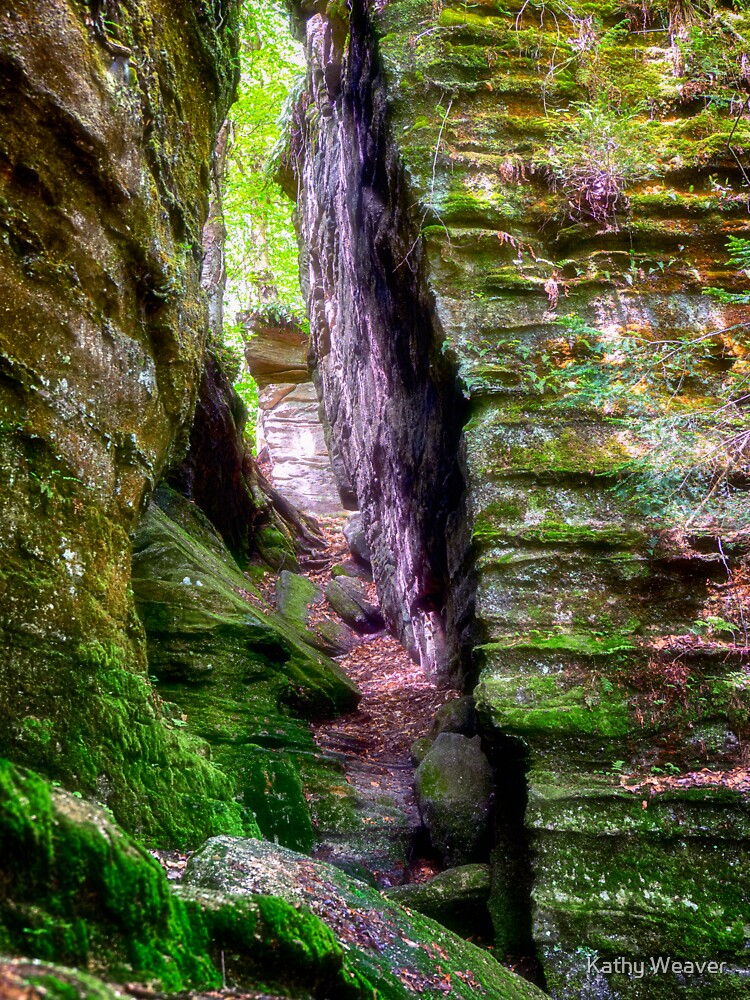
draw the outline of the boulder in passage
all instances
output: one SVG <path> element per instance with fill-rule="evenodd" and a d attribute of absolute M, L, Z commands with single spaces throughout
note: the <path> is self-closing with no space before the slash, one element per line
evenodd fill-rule
<path fill-rule="evenodd" d="M 329 603 L 346 624 L 361 633 L 372 633 L 377 632 L 384 628 L 385 624 L 381 611 L 367 599 L 364 589 L 358 582 L 347 577 L 338 577 L 327 585 L 325 593 Z"/>
<path fill-rule="evenodd" d="M 365 533 L 362 515 L 358 512 L 354 512 L 347 520 L 343 528 L 343 533 L 350 551 L 353 557 L 360 562 L 369 565 L 371 560 L 371 556 L 369 547 Z"/>
<path fill-rule="evenodd" d="M 489 865 L 471 864 L 445 870 L 425 883 L 414 883 L 388 888 L 384 893 L 388 898 L 435 920 L 462 936 L 491 933 L 491 923 L 488 907 L 491 885 L 491 871 Z"/>
<path fill-rule="evenodd" d="M 292 621 L 298 625 L 306 624 L 311 608 L 321 603 L 323 598 L 320 588 L 307 577 L 287 570 L 282 570 L 277 580 L 276 591 L 277 610 L 283 617 Z"/>
<path fill-rule="evenodd" d="M 415 787 L 422 820 L 429 831 L 433 844 L 449 865 L 454 866 L 482 859 L 488 847 L 488 830 L 493 798 L 493 776 L 490 764 L 482 750 L 480 736 L 469 738 L 456 733 L 440 733 L 415 773 Z"/>

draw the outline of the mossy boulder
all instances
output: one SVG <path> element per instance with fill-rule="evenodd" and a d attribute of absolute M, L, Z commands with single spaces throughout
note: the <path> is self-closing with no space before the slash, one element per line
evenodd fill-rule
<path fill-rule="evenodd" d="M 350 559 L 340 563 L 335 564 L 331 569 L 331 577 L 336 578 L 342 576 L 348 576 L 354 578 L 360 579 L 371 584 L 373 578 L 371 568 L 363 564 L 358 563 Z"/>
<path fill-rule="evenodd" d="M 488 865 L 472 864 L 449 869 L 422 883 L 405 884 L 384 890 L 386 897 L 409 909 L 414 910 L 437 921 L 461 936 L 468 937 L 480 936 L 491 939 L 491 924 L 487 905 L 490 897 L 491 871 Z"/>
<path fill-rule="evenodd" d="M 150 668 L 159 681 L 160 695 L 172 705 L 172 724 L 221 768 L 245 812 L 248 835 L 260 831 L 290 846 L 309 850 L 314 836 L 300 773 L 300 756 L 310 755 L 312 769 L 319 755 L 305 720 L 354 709 L 359 697 L 356 687 L 333 661 L 306 644 L 304 631 L 270 609 L 232 557 L 221 538 L 197 506 L 167 487 L 159 488 L 134 541 L 133 582 L 136 604 L 146 630 Z"/>
<path fill-rule="evenodd" d="M 50 786 L 38 776 L 0 760 L 0 952 L 98 970 L 118 979 L 158 981 L 165 990 L 177 990 L 192 984 L 215 987 L 220 978 L 181 903 L 173 898 L 165 874 L 154 858 L 125 834 L 105 811 L 86 800 Z"/>
<path fill-rule="evenodd" d="M 365 566 L 370 566 L 371 556 L 361 513 L 357 512 L 349 516 L 342 529 L 348 548 L 355 560 Z"/>
<path fill-rule="evenodd" d="M 452 699 L 438 709 L 429 732 L 415 741 L 411 746 L 410 751 L 411 760 L 415 767 L 421 764 L 437 737 L 443 732 L 457 733 L 470 737 L 477 735 L 477 721 L 473 696 L 469 695 L 459 698 Z"/>
<path fill-rule="evenodd" d="M 116 825 L 109 813 L 93 803 L 50 786 L 40 777 L 0 760 L 0 955 L 24 956 L 19 960 L 0 959 L 0 995 L 7 997 L 113 1000 L 123 989 L 108 984 L 137 983 L 136 996 L 146 989 L 163 995 L 187 990 L 215 991 L 225 978 L 232 987 L 246 993 L 323 1000 L 369 1000 L 374 992 L 349 959 L 335 932 L 307 909 L 268 895 L 230 896 L 199 889 L 184 889 L 178 895 L 155 859 Z"/>
<path fill-rule="evenodd" d="M 334 933 L 323 921 L 306 907 L 294 906 L 280 897 L 269 895 L 236 895 L 182 885 L 177 887 L 175 895 L 185 907 L 193 925 L 197 928 L 229 984 L 240 990 L 251 986 L 293 997 L 311 997 L 316 1000 L 375 1000 L 375 991 L 359 973 Z"/>
<path fill-rule="evenodd" d="M 117 1000 L 122 997 L 122 992 L 115 987 L 82 970 L 64 967 L 32 960 L 0 958 L 0 996 L 22 1000 L 41 1000 L 45 998 L 52 1000 Z"/>
<path fill-rule="evenodd" d="M 308 908 L 330 927 L 338 941 L 345 945 L 349 969 L 389 1000 L 405 1000 L 417 993 L 435 992 L 472 1000 L 479 994 L 498 1000 L 521 1000 L 544 996 L 540 991 L 498 964 L 488 953 L 454 935 L 432 919 L 408 912 L 384 897 L 381 893 L 330 865 L 260 841 L 221 837 L 212 839 L 190 859 L 179 893 L 210 889 L 225 895 L 240 897 L 266 894 L 284 899 L 302 914 Z"/>
<path fill-rule="evenodd" d="M 368 600 L 363 586 L 357 581 L 347 576 L 339 576 L 328 583 L 325 590 L 326 598 L 331 606 L 344 622 L 356 631 L 362 633 L 372 633 L 382 630 L 385 624 L 381 611 Z"/>
<path fill-rule="evenodd" d="M 469 738 L 459 734 L 443 732 L 436 739 L 415 773 L 415 788 L 420 812 L 433 844 L 441 853 L 448 864 L 455 866 L 479 859 L 488 851 L 494 786 L 492 769 L 482 749 L 480 736 Z"/>
<path fill-rule="evenodd" d="M 322 603 L 323 597 L 321 589 L 307 577 L 283 569 L 278 577 L 276 587 L 276 603 L 279 614 L 301 627 L 306 624 L 311 608 Z"/>

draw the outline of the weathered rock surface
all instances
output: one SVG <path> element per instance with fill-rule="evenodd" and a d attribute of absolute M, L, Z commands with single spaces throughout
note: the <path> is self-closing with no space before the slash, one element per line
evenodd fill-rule
<path fill-rule="evenodd" d="M 307 361 L 308 339 L 302 327 L 296 321 L 273 320 L 261 314 L 243 316 L 247 336 L 245 354 L 249 370 L 260 388 L 305 384 L 311 380 Z"/>
<path fill-rule="evenodd" d="M 160 682 L 159 694 L 171 704 L 172 722 L 194 743 L 197 750 L 219 765 L 233 789 L 232 809 L 245 808 L 245 824 L 257 822 L 263 834 L 295 848 L 310 849 L 315 839 L 305 795 L 303 774 L 324 771 L 305 720 L 354 709 L 359 696 L 356 688 L 335 663 L 306 644 L 302 623 L 294 624 L 264 606 L 248 577 L 242 573 L 219 536 L 195 504 L 166 487 L 159 488 L 134 541 L 133 582 L 137 609 L 146 629 L 150 669 Z"/>
<path fill-rule="evenodd" d="M 221 980 L 181 903 L 173 899 L 167 879 L 157 862 L 116 825 L 109 813 L 83 799 L 50 786 L 37 775 L 0 760 L 0 952 L 104 971 L 120 979 L 153 979 L 172 991 L 192 985 L 215 987 Z"/>
<path fill-rule="evenodd" d="M 331 569 L 331 574 L 334 579 L 340 576 L 347 576 L 362 580 L 368 583 L 373 582 L 372 572 L 369 566 L 358 562 L 352 559 L 348 559 L 341 563 L 334 565 Z"/>
<path fill-rule="evenodd" d="M 276 606 L 279 614 L 300 626 L 305 626 L 312 608 L 320 605 L 323 600 L 323 594 L 320 588 L 307 577 L 284 570 L 277 577 L 276 592 Z"/>
<path fill-rule="evenodd" d="M 494 786 L 492 769 L 482 750 L 480 736 L 469 738 L 456 733 L 443 732 L 439 734 L 417 769 L 415 776 L 416 795 L 423 821 L 429 832 L 433 844 L 441 853 L 447 864 L 452 867 L 483 859 L 488 851 Z"/>
<path fill-rule="evenodd" d="M 371 555 L 365 532 L 361 514 L 358 512 L 351 515 L 344 524 L 343 533 L 352 556 L 361 563 L 369 566 L 371 562 Z"/>
<path fill-rule="evenodd" d="M 350 1000 L 372 998 L 372 990 L 353 968 L 334 932 L 309 911 L 267 895 L 226 896 L 205 890 L 183 891 L 178 899 L 157 861 L 117 827 L 108 811 L 49 785 L 38 776 L 0 760 L 0 953 L 25 954 L 23 961 L 0 959 L 0 995 L 9 1000 L 84 997 L 93 1000 L 112 1000 L 124 993 L 161 995 L 190 990 L 190 996 L 213 995 L 224 981 L 248 996 L 257 986 L 265 998 L 311 996 L 319 1000 Z M 79 967 L 68 969 L 46 964 L 51 961 Z"/>
<path fill-rule="evenodd" d="M 471 695 L 453 699 L 441 707 L 436 714 L 432 725 L 427 735 L 421 737 L 412 744 L 410 753 L 415 766 L 421 763 L 438 736 L 443 732 L 458 733 L 467 737 L 473 737 L 477 735 L 477 720 L 474 699 Z"/>
<path fill-rule="evenodd" d="M 244 318 L 247 335 L 245 354 L 249 370 L 260 387 L 258 421 L 256 436 L 258 451 L 267 454 L 271 464 L 274 482 L 288 499 L 306 511 L 316 514 L 336 513 L 342 509 L 342 501 L 333 471 L 316 391 L 312 383 L 307 360 L 308 336 L 296 321 L 276 321 L 261 314 Z"/>
<path fill-rule="evenodd" d="M 273 384 L 262 390 L 259 397 L 259 414 L 257 440 L 258 448 L 267 452 L 272 468 L 274 483 L 287 498 L 301 508 L 314 514 L 339 513 L 343 505 L 333 472 L 319 413 L 319 405 L 315 388 L 311 381 L 296 385 Z"/>
<path fill-rule="evenodd" d="M 748 111 L 729 113 L 734 84 L 726 74 L 706 75 L 693 44 L 704 36 L 731 66 L 749 49 L 747 15 L 736 7 L 700 21 L 687 58 L 675 60 L 675 25 L 649 11 L 647 28 L 605 4 L 595 24 L 585 3 L 551 15 L 518 1 L 505 10 L 416 0 L 395 0 L 354 12 L 350 20 L 300 3 L 311 72 L 299 119 L 300 234 L 306 243 L 314 368 L 329 422 L 358 495 L 383 608 L 391 624 L 443 680 L 462 674 L 475 692 L 479 725 L 507 789 L 498 823 L 494 909 L 504 915 L 514 905 L 540 951 L 552 995 L 577 999 L 585 989 L 637 998 L 642 985 L 624 975 L 588 981 L 579 948 L 592 948 L 602 956 L 726 954 L 746 967 L 750 898 L 730 873 L 747 864 L 744 794 L 683 786 L 650 800 L 620 787 L 621 770 L 645 776 L 652 767 L 687 772 L 738 765 L 750 697 L 737 651 L 691 641 L 690 629 L 706 608 L 707 582 L 721 583 L 738 551 L 719 545 L 713 525 L 732 526 L 731 494 L 688 474 L 692 461 L 717 438 L 687 417 L 720 406 L 723 378 L 741 378 L 747 364 L 746 309 L 702 295 L 706 285 L 733 286 L 722 266 L 727 236 L 746 232 L 747 195 L 731 144 L 750 145 Z M 655 373 L 631 395 L 624 372 L 638 343 L 676 341 L 687 332 L 712 335 L 706 356 L 690 358 L 679 379 Z M 741 987 L 729 974 L 697 985 L 727 998 Z M 689 994 L 691 986 L 669 977 L 648 989 Z M 692 99 L 699 92 L 716 94 L 710 115 Z M 694 519 L 692 535 L 675 544 L 675 527 Z M 614 147 L 616 166 L 601 187 L 603 165 Z M 498 949 L 509 943 L 503 915 L 497 920 Z M 588 172 L 571 177 L 598 142 Z M 614 863 L 615 844 L 629 863 Z"/>
<path fill-rule="evenodd" d="M 383 892 L 388 898 L 409 909 L 414 910 L 437 921 L 462 936 L 468 937 L 480 934 L 484 936 L 492 934 L 492 926 L 487 905 L 490 896 L 491 872 L 489 865 L 471 864 L 446 870 L 424 883 L 408 884 L 387 889 Z"/>
<path fill-rule="evenodd" d="M 49 997 L 53 1000 L 62 1000 L 67 996 L 74 996 L 80 1000 L 115 1000 L 123 995 L 120 991 L 89 974 L 78 969 L 73 969 L 42 962 L 7 958 L 0 960 L 0 996 L 22 1000 L 36 1000 L 41 997 Z"/>
<path fill-rule="evenodd" d="M 448 569 L 445 545 L 446 529 L 457 509 L 463 484 L 456 456 L 464 409 L 462 396 L 454 391 L 453 369 L 434 335 L 429 291 L 419 279 L 421 254 L 412 255 L 415 235 L 396 147 L 389 143 L 388 108 L 383 88 L 372 85 L 380 71 L 374 52 L 360 36 L 361 17 L 351 39 L 356 57 L 343 57 L 347 23 L 317 12 L 306 23 L 311 75 L 307 90 L 311 120 L 302 108 L 295 130 L 310 154 L 301 157 L 299 218 L 306 268 L 304 275 L 311 326 L 311 358 L 314 380 L 323 402 L 335 472 L 342 491 L 353 490 L 360 507 L 383 613 L 398 636 L 442 681 L 452 673 L 445 642 Z"/>
<path fill-rule="evenodd" d="M 337 939 L 345 945 L 349 967 L 381 995 L 392 1000 L 411 997 L 416 993 L 437 991 L 468 1000 L 482 994 L 497 1000 L 519 1000 L 544 996 L 541 992 L 501 966 L 486 952 L 465 941 L 428 918 L 408 914 L 379 893 L 332 866 L 260 841 L 218 837 L 209 842 L 189 860 L 180 894 L 197 888 L 214 890 L 230 897 L 263 894 L 278 896 L 305 912 L 307 907 L 330 925 Z"/>
<path fill-rule="evenodd" d="M 88 792 L 98 789 L 127 828 L 158 838 L 206 836 L 202 814 L 185 808 L 187 788 L 219 800 L 228 794 L 226 780 L 164 728 L 148 677 L 143 640 L 129 591 L 130 543 L 144 500 L 167 467 L 185 450 L 207 337 L 206 303 L 200 289 L 201 231 L 207 214 L 210 163 L 216 137 L 234 88 L 233 60 L 239 4 L 228 0 L 221 8 L 184 2 L 118 3 L 102 15 L 100 4 L 45 0 L 31 8 L 24 0 L 8 0 L 0 17 L 0 65 L 4 82 L 0 96 L 0 195 L 2 199 L 0 254 L 0 492 L 3 508 L 0 523 L 0 751 Z"/>
<path fill-rule="evenodd" d="M 371 633 L 379 631 L 385 626 L 384 618 L 379 608 L 374 605 L 368 600 L 363 586 L 357 581 L 346 576 L 341 576 L 327 583 L 325 593 L 326 597 L 331 606 L 347 625 L 361 633 Z"/>

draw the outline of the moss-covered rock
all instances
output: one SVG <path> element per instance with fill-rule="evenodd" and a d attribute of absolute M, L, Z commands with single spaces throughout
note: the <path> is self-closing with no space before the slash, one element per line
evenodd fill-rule
<path fill-rule="evenodd" d="M 360 633 L 372 633 L 382 630 L 385 624 L 383 617 L 379 609 L 368 600 L 363 587 L 355 580 L 347 576 L 342 575 L 330 581 L 326 586 L 325 595 L 330 605 L 346 624 Z"/>
<path fill-rule="evenodd" d="M 276 588 L 276 605 L 279 613 L 299 626 L 305 626 L 311 607 L 321 604 L 323 597 L 321 589 L 307 577 L 282 570 L 278 578 Z"/>
<path fill-rule="evenodd" d="M 468 1000 L 480 994 L 501 1000 L 541 997 L 541 992 L 498 964 L 489 954 L 453 934 L 431 919 L 407 912 L 370 887 L 350 877 L 331 865 L 258 841 L 220 837 L 214 839 L 190 859 L 183 884 L 191 894 L 196 887 L 238 897 L 261 893 L 281 897 L 304 913 L 307 907 L 331 928 L 336 938 L 345 945 L 349 968 L 389 1000 L 400 1000 L 418 993 L 447 993 Z"/>
<path fill-rule="evenodd" d="M 489 829 L 494 787 L 492 769 L 482 750 L 480 736 L 469 738 L 457 733 L 444 732 L 439 734 L 415 772 L 415 789 L 421 815 L 433 843 L 449 865 L 455 866 L 479 859 L 488 851 L 490 833 Z"/>
<path fill-rule="evenodd" d="M 368 1000 L 375 997 L 374 989 L 360 974 L 331 929 L 306 907 L 293 906 L 282 898 L 268 895 L 236 895 L 180 885 L 176 896 L 184 904 L 192 922 L 208 945 L 217 965 L 221 966 L 227 982 L 241 989 L 251 985 L 292 997 L 312 997 L 321 1000 Z"/>
<path fill-rule="evenodd" d="M 161 994 L 187 990 L 216 990 L 224 982 L 245 993 L 325 1000 L 372 1000 L 374 991 L 345 952 L 346 943 L 308 909 L 268 895 L 231 896 L 199 889 L 184 889 L 176 896 L 159 863 L 115 824 L 110 814 L 86 800 L 51 787 L 40 777 L 0 760 L 0 955 L 22 955 L 24 960 L 0 961 L 0 994 L 10 997 L 109 1000 L 122 993 L 107 983 L 135 983 Z M 58 963 L 78 966 L 87 972 L 58 967 Z"/>
<path fill-rule="evenodd" d="M 118 828 L 109 815 L 86 800 L 51 787 L 38 776 L 0 760 L 0 866 L 2 873 L 0 900 L 0 951 L 93 969 L 120 979 L 158 981 L 166 990 L 177 990 L 191 984 L 213 986 L 221 980 L 181 903 L 173 899 L 166 877 L 155 859 Z"/>
<path fill-rule="evenodd" d="M 100 4 L 46 0 L 31 13 L 24 0 L 10 0 L 0 24 L 0 63 L 9 85 L 0 97 L 2 182 L 0 186 L 0 297 L 4 304 L 0 329 L 0 633 L 0 753 L 107 800 L 123 824 L 153 839 L 194 842 L 216 830 L 241 829 L 227 780 L 164 726 L 147 671 L 144 642 L 130 594 L 130 541 L 144 498 L 186 444 L 207 337 L 206 304 L 200 288 L 201 232 L 207 211 L 210 164 L 217 133 L 234 92 L 239 3 L 226 2 L 220 12 L 190 3 L 124 1 L 102 15 Z"/>
<path fill-rule="evenodd" d="M 41 962 L 37 960 L 33 961 L 6 958 L 0 960 L 0 992 L 3 996 L 23 998 L 23 1000 L 40 1000 L 47 997 L 51 1000 L 115 1000 L 123 995 L 118 989 L 83 971 Z"/>
<path fill-rule="evenodd" d="M 705 864 L 729 828 L 738 832 L 729 854 L 739 869 L 747 842 L 736 803 L 699 807 L 687 797 L 655 811 L 618 789 L 623 772 L 723 770 L 741 764 L 749 706 L 737 649 L 694 642 L 695 622 L 705 616 L 711 588 L 723 584 L 736 556 L 717 539 L 747 522 L 743 473 L 720 488 L 705 456 L 723 453 L 725 403 L 745 377 L 747 309 L 702 293 L 708 285 L 738 290 L 745 279 L 725 267 L 727 238 L 746 234 L 747 191 L 731 144 L 747 145 L 750 117 L 733 106 L 732 67 L 750 56 L 750 22 L 739 4 L 689 14 L 649 4 L 637 18 L 613 4 L 469 6 L 457 0 L 394 0 L 352 22 L 344 44 L 321 12 L 306 16 L 309 72 L 298 160 L 300 233 L 308 246 L 312 345 L 334 441 L 357 480 L 365 522 L 377 528 L 372 567 L 390 624 L 445 681 L 457 675 L 476 695 L 480 731 L 499 777 L 507 774 L 512 793 L 500 797 L 492 902 L 498 949 L 543 946 L 550 987 L 557 997 L 578 997 L 585 990 L 641 996 L 636 980 L 577 978 L 583 950 L 610 940 L 643 949 L 673 949 L 674 900 L 692 899 L 684 887 L 640 897 L 634 908 L 612 903 L 612 922 L 585 866 L 605 877 L 610 837 L 627 836 L 632 865 L 641 843 L 647 884 L 676 869 L 673 852 L 687 828 L 685 870 Z M 726 867 L 718 863 L 713 886 L 693 876 L 706 912 L 684 905 L 686 936 L 709 957 L 722 951 L 746 968 L 747 946 L 707 917 L 724 912 L 734 928 L 745 910 Z M 611 900 L 631 890 L 621 869 L 606 889 Z M 721 976 L 703 987 L 733 995 L 737 981 Z M 564 808 L 550 793 L 556 782 L 566 790 Z M 667 543 L 686 522 L 692 537 Z M 335 244 L 319 237 L 332 229 L 343 235 Z M 429 449 L 442 433 L 441 455 Z M 690 983 L 670 985 L 690 996 Z"/>
<path fill-rule="evenodd" d="M 167 486 L 159 488 L 134 541 L 133 582 L 136 604 L 147 634 L 150 669 L 159 680 L 159 692 L 171 705 L 171 725 L 195 743 L 223 773 L 244 808 L 248 834 L 257 833 L 256 819 L 263 834 L 298 849 L 310 849 L 314 838 L 300 771 L 300 755 L 312 758 L 307 767 L 316 768 L 317 749 L 304 719 L 330 715 L 355 708 L 359 696 L 355 686 L 332 661 L 306 644 L 303 631 L 265 605 L 248 577 L 242 573 L 220 537 L 199 509 Z"/>
<path fill-rule="evenodd" d="M 395 886 L 384 891 L 386 897 L 409 909 L 414 910 L 435 920 L 464 937 L 487 936 L 491 936 L 491 924 L 487 905 L 490 897 L 491 881 L 491 871 L 488 865 L 472 864 L 449 869 L 435 876 L 426 882 Z"/>

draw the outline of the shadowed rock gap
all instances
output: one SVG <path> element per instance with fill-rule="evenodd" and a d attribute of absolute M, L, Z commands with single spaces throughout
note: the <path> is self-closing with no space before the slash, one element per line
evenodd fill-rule
<path fill-rule="evenodd" d="M 462 571 L 462 557 L 449 555 L 459 538 L 453 524 L 464 486 L 457 456 L 465 408 L 452 363 L 441 351 L 442 337 L 433 302 L 420 275 L 422 265 L 416 220 L 411 216 L 398 156 L 388 140 L 389 124 L 380 68 L 364 8 L 358 3 L 353 10 L 347 58 L 342 60 L 340 26 L 314 15 L 308 23 L 313 94 L 303 98 L 295 125 L 301 144 L 316 142 L 314 129 L 326 132 L 320 143 L 324 156 L 303 161 L 298 214 L 303 253 L 303 279 L 311 321 L 311 360 L 330 435 L 335 471 L 342 475 L 334 456 L 340 455 L 343 473 L 356 494 L 363 517 L 383 611 L 392 629 L 438 682 L 460 685 L 463 672 L 458 649 L 446 646 L 455 588 L 452 577 Z M 310 98 L 322 107 L 319 124 L 304 116 Z M 329 204 L 316 201 L 315 191 L 330 193 Z M 326 306 L 336 294 L 336 312 Z"/>
<path fill-rule="evenodd" d="M 299 179 L 298 223 L 311 329 L 311 360 L 333 450 L 342 460 L 333 466 L 354 488 L 361 508 L 382 607 L 391 628 L 437 683 L 470 690 L 477 677 L 471 650 L 480 640 L 474 617 L 470 521 L 465 502 L 463 427 L 469 410 L 452 355 L 445 352 L 444 334 L 426 276 L 420 228 L 426 220 L 415 215 L 393 134 L 379 53 L 366 5 L 353 4 L 345 57 L 340 34 L 347 26 L 314 14 L 306 23 L 310 89 L 298 107 L 294 126 Z M 496 909 L 511 960 L 537 981 L 541 978 L 531 931 L 531 855 L 523 820 L 526 802 L 525 758 L 513 740 L 497 749 L 497 829 L 494 856 L 504 855 L 505 885 L 496 887 Z"/>

